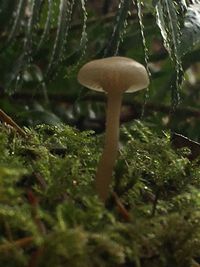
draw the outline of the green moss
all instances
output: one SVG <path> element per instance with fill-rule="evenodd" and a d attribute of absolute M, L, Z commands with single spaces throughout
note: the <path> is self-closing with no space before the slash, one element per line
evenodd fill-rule
<path fill-rule="evenodd" d="M 26 129 L 28 136 L 26 140 L 1 127 L 0 140 L 0 264 L 6 267 L 18 266 L 55 267 L 117 267 L 136 266 L 147 267 L 190 267 L 195 260 L 200 257 L 200 211 L 200 169 L 198 161 L 190 162 L 187 158 L 189 151 L 185 149 L 175 151 L 171 146 L 170 139 L 167 133 L 156 134 L 146 126 L 136 121 L 133 125 L 121 131 L 122 148 L 115 169 L 112 188 L 117 194 L 129 212 L 131 220 L 126 221 L 124 216 L 118 210 L 115 202 L 111 196 L 106 207 L 100 202 L 94 191 L 93 182 L 97 165 L 101 150 L 99 139 L 90 132 L 80 132 L 70 127 L 62 125 L 52 127 L 44 125 L 38 126 L 34 129 Z"/>

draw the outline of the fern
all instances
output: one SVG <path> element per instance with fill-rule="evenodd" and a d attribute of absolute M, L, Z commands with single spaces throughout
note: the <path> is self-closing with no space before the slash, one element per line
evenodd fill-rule
<path fill-rule="evenodd" d="M 82 58 L 85 53 L 87 45 L 87 41 L 88 41 L 86 29 L 87 18 L 86 1 L 88 0 L 81 0 L 81 5 L 83 13 L 83 23 L 80 43 L 80 49 L 82 52 L 81 57 L 80 55 L 80 59 L 77 64 L 78 65 Z"/>
<path fill-rule="evenodd" d="M 180 56 L 182 56 L 191 51 L 197 48 L 200 48 L 200 5 L 199 3 L 195 4 L 196 3 L 189 5 L 185 17 L 184 26 L 182 30 L 181 42 L 179 48 L 179 52 Z"/>
<path fill-rule="evenodd" d="M 130 9 L 130 5 L 131 1 L 129 0 L 120 0 L 118 11 L 116 15 L 113 31 L 111 37 L 111 38 L 106 49 L 105 48 L 104 56 L 107 57 L 105 56 L 117 55 L 118 53 L 119 46 L 123 39 L 123 38 L 127 24 L 127 19 L 128 13 Z"/>
<path fill-rule="evenodd" d="M 48 37 L 49 32 L 50 30 L 52 18 L 53 12 L 53 0 L 48 0 L 48 10 L 46 19 L 44 28 L 41 38 L 37 47 L 37 50 L 39 50 L 44 42 Z"/>
<path fill-rule="evenodd" d="M 181 60 L 178 54 L 178 49 L 180 42 L 180 23 L 178 17 L 178 12 L 175 1 L 163 0 L 157 2 L 155 6 L 156 8 L 157 19 L 157 23 L 160 28 L 161 32 L 164 42 L 165 46 L 168 51 L 171 58 L 177 65 L 181 65 Z"/>
<path fill-rule="evenodd" d="M 83 23 L 82 27 L 80 40 L 80 44 L 73 52 L 66 55 L 63 61 L 64 63 L 68 61 L 73 61 L 73 63 L 72 65 L 68 67 L 67 74 L 67 76 L 70 76 L 71 73 L 77 70 L 78 67 L 82 61 L 86 52 L 88 40 L 87 29 L 87 20 L 88 16 L 86 6 L 86 0 L 80 0 L 81 10 L 82 8 L 83 19 Z"/>
<path fill-rule="evenodd" d="M 181 83 L 182 79 L 182 60 L 180 56 L 178 51 L 180 44 L 181 40 L 181 36 L 179 12 L 177 3 L 173 0 L 161 0 L 159 1 L 154 1 L 155 6 L 156 10 L 157 19 L 157 23 L 160 29 L 164 42 L 164 44 L 166 48 L 169 53 L 171 60 L 175 63 L 176 75 L 176 82 L 174 87 L 173 85 L 171 89 L 172 91 L 172 109 L 176 109 L 180 99 L 179 92 L 179 87 Z M 185 7 L 185 2 L 181 2 L 180 4 L 184 7 Z"/>
<path fill-rule="evenodd" d="M 25 8 L 27 4 L 27 0 L 20 0 L 18 6 L 17 4 L 17 8 L 16 12 L 15 17 L 12 28 L 8 37 L 7 44 L 7 46 L 10 42 L 14 41 L 13 40 L 16 36 L 19 31 L 21 22 L 24 17 Z"/>
<path fill-rule="evenodd" d="M 41 7 L 42 1 L 43 0 L 33 0 L 30 7 L 30 13 L 31 13 L 30 17 L 28 21 L 26 38 L 25 39 L 24 49 L 24 53 L 27 58 L 27 60 L 31 61 L 31 57 L 33 53 L 33 40 L 35 33 L 35 29 L 37 28 L 36 24 L 37 25 L 39 18 L 39 12 Z"/>
<path fill-rule="evenodd" d="M 56 36 L 51 57 L 50 60 L 47 71 L 47 75 L 56 67 L 61 60 L 65 51 L 66 40 L 68 33 L 72 17 L 72 12 L 74 4 L 74 0 L 71 1 L 61 0 L 60 3 L 58 21 Z"/>

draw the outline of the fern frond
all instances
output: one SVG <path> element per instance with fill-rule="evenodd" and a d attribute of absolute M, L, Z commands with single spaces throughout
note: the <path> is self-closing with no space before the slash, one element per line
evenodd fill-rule
<path fill-rule="evenodd" d="M 51 25 L 52 16 L 53 12 L 53 0 L 48 0 L 48 10 L 45 24 L 43 32 L 38 45 L 37 50 L 39 50 L 44 42 L 48 37 L 49 32 Z"/>
<path fill-rule="evenodd" d="M 77 49 L 70 54 L 67 55 L 67 57 L 65 57 L 65 60 L 75 58 L 74 63 L 68 70 L 67 75 L 68 75 L 75 70 L 76 70 L 83 58 L 85 54 L 87 46 L 88 41 L 87 30 L 86 32 L 87 24 L 87 20 L 88 16 L 86 6 L 86 1 L 88 0 L 80 0 L 81 3 L 80 3 L 82 11 L 83 17 L 83 23 L 82 27 L 80 40 L 80 44 Z"/>
<path fill-rule="evenodd" d="M 61 60 L 63 56 L 65 50 L 66 40 L 70 26 L 72 17 L 72 12 L 74 4 L 74 0 L 68 1 L 70 0 L 61 0 L 60 3 L 58 20 L 58 24 L 57 29 L 55 41 L 53 47 L 52 55 L 51 56 L 47 71 L 47 76 L 52 70 L 52 69 L 56 67 Z"/>
<path fill-rule="evenodd" d="M 7 44 L 9 44 L 15 37 L 19 31 L 21 22 L 24 17 L 25 9 L 25 8 L 27 4 L 27 0 L 20 0 L 18 6 L 17 4 L 17 8 L 14 21 L 12 28 L 8 37 Z"/>
<path fill-rule="evenodd" d="M 199 3 L 197 4 L 193 4 L 188 6 L 187 12 L 185 16 L 184 27 L 182 30 L 181 42 L 179 48 L 179 52 L 180 56 L 182 56 L 196 48 L 200 48 L 200 5 Z"/>
<path fill-rule="evenodd" d="M 180 64 L 180 59 L 177 52 L 178 51 L 178 47 L 180 43 L 180 23 L 179 23 L 177 7 L 175 2 L 170 0 L 160 0 L 162 1 L 157 1 L 156 6 L 157 23 L 161 31 L 162 36 L 164 41 L 164 44 L 169 53 L 170 56 L 172 60 L 179 64 Z"/>
<path fill-rule="evenodd" d="M 81 61 L 82 55 L 84 55 L 85 54 L 85 50 L 87 45 L 87 34 L 86 30 L 87 24 L 86 26 L 87 21 L 87 17 L 86 2 L 88 0 L 81 0 L 81 5 L 83 13 L 83 25 L 82 30 L 80 43 L 80 47 L 82 51 L 82 54 L 80 58 Z"/>
<path fill-rule="evenodd" d="M 120 5 L 119 3 L 118 11 L 116 16 L 113 30 L 110 41 L 104 53 L 105 58 L 106 56 L 117 55 L 120 44 L 122 42 L 125 31 L 127 24 L 127 19 L 128 13 L 130 9 L 130 0 L 120 0 Z"/>
<path fill-rule="evenodd" d="M 156 13 L 157 23 L 160 29 L 164 42 L 164 44 L 168 52 L 171 59 L 174 63 L 175 64 L 176 76 L 176 80 L 175 84 L 171 87 L 172 93 L 172 109 L 175 110 L 179 102 L 179 89 L 182 79 L 182 61 L 178 51 L 179 49 L 181 37 L 180 20 L 179 15 L 180 15 L 176 1 L 168 0 L 161 0 L 159 1 L 154 1 L 156 10 Z"/>
<path fill-rule="evenodd" d="M 37 27 L 37 22 L 38 24 L 40 10 L 42 2 L 42 0 L 34 0 L 32 1 L 31 10 L 31 14 L 28 23 L 27 30 L 27 34 L 25 39 L 24 50 L 25 53 L 28 57 L 29 60 L 32 55 L 33 43 L 33 38 L 35 33 L 34 31 Z"/>

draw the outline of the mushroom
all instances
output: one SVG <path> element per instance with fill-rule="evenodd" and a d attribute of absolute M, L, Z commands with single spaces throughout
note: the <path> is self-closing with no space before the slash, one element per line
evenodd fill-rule
<path fill-rule="evenodd" d="M 80 70 L 78 74 L 78 79 L 79 83 L 88 88 L 97 91 L 104 91 L 107 95 L 107 110 L 106 119 L 105 142 L 104 149 L 98 165 L 95 182 L 96 191 L 102 201 L 105 202 L 109 194 L 109 187 L 111 182 L 113 169 L 118 151 L 119 130 L 120 112 L 123 92 L 134 92 L 147 87 L 149 83 L 149 80 L 147 72 L 144 66 L 137 62 L 129 58 L 116 56 L 94 60 L 84 65 Z"/>

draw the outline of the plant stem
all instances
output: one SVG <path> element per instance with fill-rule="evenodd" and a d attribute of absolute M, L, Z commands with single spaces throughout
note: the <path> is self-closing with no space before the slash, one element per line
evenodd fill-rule
<path fill-rule="evenodd" d="M 29 237 L 25 237 L 15 241 L 2 245 L 0 245 L 0 252 L 7 251 L 13 249 L 15 247 L 21 247 L 21 248 L 25 247 L 29 245 L 33 242 L 33 237 L 31 236 Z"/>
<path fill-rule="evenodd" d="M 122 93 L 110 92 L 108 94 L 106 121 L 105 144 L 104 148 L 98 167 L 96 177 L 96 190 L 101 200 L 105 202 L 108 196 L 109 192 L 109 188 L 111 181 L 114 164 L 116 159 L 118 150 L 119 130 L 120 113 L 121 107 L 122 97 Z"/>
<path fill-rule="evenodd" d="M 112 192 L 112 195 L 114 199 L 117 206 L 118 212 L 119 210 L 120 215 L 122 215 L 123 219 L 128 222 L 132 221 L 131 220 L 131 217 L 129 213 L 123 204 L 118 196 L 115 192 Z"/>

